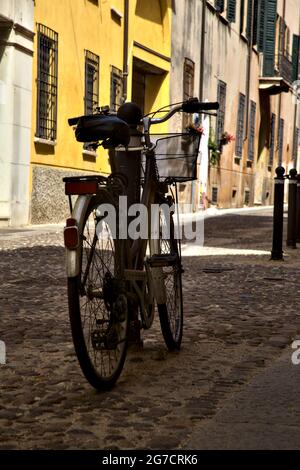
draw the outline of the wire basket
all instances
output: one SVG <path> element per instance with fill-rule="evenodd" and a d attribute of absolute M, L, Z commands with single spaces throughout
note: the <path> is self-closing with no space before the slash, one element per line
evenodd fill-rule
<path fill-rule="evenodd" d="M 155 144 L 155 153 L 159 177 L 161 181 L 184 182 L 191 181 L 197 179 L 197 160 L 201 135 L 197 132 L 192 132 L 190 133 L 185 133 L 161 134 L 151 135 L 151 142 Z"/>

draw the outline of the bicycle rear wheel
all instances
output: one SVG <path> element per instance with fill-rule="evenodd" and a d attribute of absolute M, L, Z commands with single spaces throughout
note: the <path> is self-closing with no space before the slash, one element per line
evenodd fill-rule
<path fill-rule="evenodd" d="M 92 386 L 99 390 L 110 389 L 118 378 L 122 370 L 126 356 L 128 329 L 128 319 L 127 302 L 124 279 L 123 252 L 123 242 L 113 236 L 113 230 L 108 221 L 104 221 L 99 209 L 99 204 L 112 203 L 104 195 L 94 196 L 91 200 L 83 219 L 79 224 L 81 260 L 81 274 L 74 278 L 68 278 L 68 289 L 69 311 L 72 335 L 75 349 L 83 374 Z"/>

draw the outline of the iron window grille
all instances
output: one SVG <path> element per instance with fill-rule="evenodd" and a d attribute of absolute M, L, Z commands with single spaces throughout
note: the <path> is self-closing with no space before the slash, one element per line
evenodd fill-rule
<path fill-rule="evenodd" d="M 273 165 L 274 160 L 275 142 L 275 131 L 276 121 L 276 117 L 274 113 L 272 113 L 270 131 L 270 140 L 269 159 L 269 167 L 272 167 Z"/>
<path fill-rule="evenodd" d="M 195 65 L 193 61 L 187 58 L 186 57 L 184 61 L 183 80 L 183 100 L 186 100 L 193 97 L 194 95 L 194 81 L 195 69 Z M 183 113 L 182 118 L 182 124 L 183 132 L 186 132 L 185 131 L 188 126 L 190 122 L 191 118 L 187 113 Z"/>
<path fill-rule="evenodd" d="M 117 68 L 113 66 L 111 68 L 111 77 L 110 98 L 110 109 L 115 112 L 118 110 L 122 103 L 123 89 L 123 80 L 122 71 Z"/>
<path fill-rule="evenodd" d="M 249 190 L 245 190 L 244 197 L 244 205 L 248 206 L 250 203 L 250 192 Z"/>
<path fill-rule="evenodd" d="M 239 97 L 238 116 L 237 123 L 236 142 L 236 146 L 235 150 L 236 156 L 240 158 L 242 157 L 243 145 L 244 130 L 245 108 L 245 95 L 241 93 L 240 92 Z"/>
<path fill-rule="evenodd" d="M 283 149 L 284 131 L 284 119 L 280 118 L 279 124 L 278 141 L 278 164 L 280 165 L 282 164 L 283 154 Z"/>
<path fill-rule="evenodd" d="M 98 56 L 87 50 L 85 50 L 85 95 L 84 99 L 85 109 L 85 114 L 92 114 L 96 112 L 99 104 L 99 56 Z"/>
<path fill-rule="evenodd" d="M 218 187 L 212 187 L 212 204 L 217 204 L 218 202 Z"/>
<path fill-rule="evenodd" d="M 57 94 L 58 72 L 58 34 L 54 31 L 41 24 L 37 24 L 37 47 L 38 51 L 37 76 L 37 114 L 36 137 L 48 140 L 55 141 L 57 136 Z"/>
<path fill-rule="evenodd" d="M 219 107 L 218 114 L 216 122 L 216 139 L 218 143 L 219 145 L 224 131 L 225 120 L 226 100 L 226 96 L 227 84 L 221 80 L 218 80 L 217 96 L 217 100 L 219 103 Z"/>
<path fill-rule="evenodd" d="M 254 161 L 254 154 L 255 134 L 256 113 L 256 103 L 252 101 L 251 100 L 250 111 L 250 130 L 249 134 L 248 151 L 248 161 Z"/>
<path fill-rule="evenodd" d="M 297 161 L 298 151 L 299 144 L 300 130 L 298 127 L 296 127 L 294 133 L 293 151 L 293 159 L 295 162 Z"/>

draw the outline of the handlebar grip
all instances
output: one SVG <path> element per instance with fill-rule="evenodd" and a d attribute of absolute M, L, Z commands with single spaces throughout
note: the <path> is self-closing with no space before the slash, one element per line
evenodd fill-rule
<path fill-rule="evenodd" d="M 69 126 L 73 126 L 77 124 L 80 118 L 81 117 L 74 117 L 76 118 L 72 118 L 68 119 L 68 122 Z"/>
<path fill-rule="evenodd" d="M 217 102 L 209 102 L 189 101 L 191 102 L 187 102 L 182 105 L 182 110 L 187 113 L 195 113 L 203 111 L 218 110 L 219 108 L 219 103 Z"/>

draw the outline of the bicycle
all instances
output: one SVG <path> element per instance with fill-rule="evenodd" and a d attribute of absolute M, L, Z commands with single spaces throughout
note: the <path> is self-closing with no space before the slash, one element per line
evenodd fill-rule
<path fill-rule="evenodd" d="M 94 148 L 100 145 L 109 150 L 112 173 L 108 176 L 64 177 L 65 192 L 69 199 L 71 217 L 67 219 L 64 233 L 68 286 L 69 317 L 76 354 L 84 376 L 92 386 L 99 390 L 108 390 L 115 384 L 124 366 L 130 332 L 150 328 L 153 322 L 156 303 L 164 341 L 169 350 L 180 350 L 183 328 L 182 268 L 180 242 L 175 233 L 173 204 L 178 200 L 177 183 L 181 181 L 190 181 L 196 178 L 196 166 L 199 144 L 201 135 L 192 128 L 185 133 L 150 136 L 151 125 L 164 123 L 177 112 L 196 113 L 218 109 L 218 103 L 201 103 L 194 98 L 173 106 L 159 119 L 155 113 L 143 117 L 138 107 L 132 103 L 123 104 L 116 115 L 109 113 L 109 108 L 102 108 L 97 114 L 69 119 L 70 126 L 75 126 L 76 139 L 80 142 L 91 142 Z M 113 208 L 116 218 L 123 215 L 120 201 L 122 196 L 127 198 L 128 204 L 141 203 L 148 211 L 148 221 L 151 227 L 150 209 L 156 204 L 158 208 L 154 231 L 147 231 L 147 236 L 133 239 L 121 235 L 122 230 L 128 229 L 133 219 L 128 213 L 123 224 L 114 223 L 108 216 L 108 208 Z M 178 164 L 178 147 L 183 155 L 179 175 L 177 169 L 169 171 L 171 160 Z M 166 208 L 170 208 L 169 221 L 166 220 Z M 78 196 L 73 206 L 72 196 Z"/>

